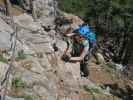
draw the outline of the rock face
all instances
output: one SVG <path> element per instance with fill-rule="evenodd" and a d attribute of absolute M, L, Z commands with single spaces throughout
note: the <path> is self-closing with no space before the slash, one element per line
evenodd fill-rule
<path fill-rule="evenodd" d="M 10 47 L 10 36 L 12 32 L 13 34 L 13 31 L 11 27 L 12 26 L 10 26 L 3 21 L 5 20 L 0 19 L 0 48 L 5 49 L 9 49 Z"/>
<path fill-rule="evenodd" d="M 4 20 L 0 19 L 0 27 L 1 25 L 0 30 L 2 32 L 12 33 L 13 31 L 11 27 L 12 26 L 8 26 L 10 25 L 6 24 Z"/>
<path fill-rule="evenodd" d="M 38 12 L 44 16 L 54 15 L 54 0 L 36 0 L 35 3 L 37 13 Z"/>
<path fill-rule="evenodd" d="M 18 98 L 6 97 L 6 100 L 25 100 L 22 98 Z"/>
<path fill-rule="evenodd" d="M 23 89 L 23 96 L 30 95 L 32 96 L 33 100 L 61 100 L 64 98 L 73 98 L 68 96 L 71 95 L 76 91 L 80 91 L 79 84 L 80 86 L 80 71 L 79 64 L 74 64 L 62 62 L 60 58 L 63 52 L 66 47 L 66 43 L 61 39 L 57 38 L 57 39 L 54 38 L 55 32 L 56 31 L 52 29 L 51 28 L 49 32 L 47 32 L 41 27 L 41 23 L 35 22 L 33 21 L 32 17 L 26 14 L 22 14 L 24 15 L 16 16 L 14 18 L 15 24 L 17 24 L 18 30 L 18 37 L 19 41 L 17 41 L 17 51 L 22 50 L 24 51 L 25 59 L 17 58 L 19 59 L 15 62 L 14 69 L 14 73 L 13 78 L 21 79 L 24 83 L 25 85 Z M 59 50 L 58 52 L 54 52 L 52 45 L 56 40 Z M 19 92 L 15 94 L 15 92 L 8 95 L 14 96 L 13 95 L 13 94 L 17 97 L 21 96 L 17 94 L 20 92 L 22 91 L 15 90 Z M 85 83 L 88 85 L 89 81 Z M 3 66 L 1 69 L 5 69 Z M 2 70 L 0 71 L 4 72 L 6 71 Z M 13 98 L 9 98 L 9 100 L 12 99 Z M 24 88 L 27 87 L 29 88 Z"/>
<path fill-rule="evenodd" d="M 7 64 L 0 62 L 0 70 L 1 68 L 0 73 L 0 81 L 2 81 L 7 71 L 9 66 Z"/>

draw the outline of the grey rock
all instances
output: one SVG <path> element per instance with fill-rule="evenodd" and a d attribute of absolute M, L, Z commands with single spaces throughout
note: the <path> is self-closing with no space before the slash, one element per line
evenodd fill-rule
<path fill-rule="evenodd" d="M 4 77 L 9 67 L 9 65 L 4 63 L 0 62 L 0 81 L 3 80 Z"/>
<path fill-rule="evenodd" d="M 54 3 L 53 0 L 36 0 L 35 3 L 36 8 L 35 6 L 36 10 L 36 12 L 40 12 L 42 15 L 43 16 L 49 16 L 52 11 L 53 13 L 53 8 L 51 7 L 55 6 L 52 4 Z"/>
<path fill-rule="evenodd" d="M 0 18 L 0 32 L 12 33 L 13 31 L 12 27 L 5 22 L 5 21 Z"/>
<path fill-rule="evenodd" d="M 42 100 L 44 99 L 49 100 L 56 100 L 56 97 L 54 95 L 50 94 L 51 93 L 47 90 L 45 90 L 47 89 L 43 87 L 38 85 L 39 86 L 34 86 L 33 89 L 35 92 L 35 93 L 39 95 Z"/>
<path fill-rule="evenodd" d="M 3 49 L 8 49 L 6 50 L 10 49 L 11 44 L 10 37 L 10 33 L 4 32 L 0 32 L 0 48 Z"/>
<path fill-rule="evenodd" d="M 96 53 L 96 56 L 99 64 L 105 64 L 105 60 L 102 54 L 98 53 Z"/>
<path fill-rule="evenodd" d="M 10 47 L 10 36 L 12 32 L 13 34 L 13 29 L 10 27 L 12 26 L 10 26 L 3 21 L 5 20 L 0 19 L 0 48 L 5 49 L 9 49 Z"/>
<path fill-rule="evenodd" d="M 121 64 L 115 64 L 116 70 L 121 71 L 125 70 L 124 69 L 124 66 Z"/>
<path fill-rule="evenodd" d="M 24 100 L 24 98 L 15 98 L 7 96 L 6 95 L 6 100 Z"/>

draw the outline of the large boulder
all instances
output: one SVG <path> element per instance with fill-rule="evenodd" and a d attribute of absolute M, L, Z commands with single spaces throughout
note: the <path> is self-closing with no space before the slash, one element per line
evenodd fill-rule
<path fill-rule="evenodd" d="M 99 64 L 105 64 L 105 60 L 102 54 L 100 53 L 96 53 L 96 57 Z"/>

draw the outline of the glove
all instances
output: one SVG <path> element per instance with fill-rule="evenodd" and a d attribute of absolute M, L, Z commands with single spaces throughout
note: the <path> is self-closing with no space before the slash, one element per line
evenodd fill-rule
<path fill-rule="evenodd" d="M 68 62 L 70 61 L 70 57 L 66 55 L 63 55 L 62 58 L 63 61 Z"/>

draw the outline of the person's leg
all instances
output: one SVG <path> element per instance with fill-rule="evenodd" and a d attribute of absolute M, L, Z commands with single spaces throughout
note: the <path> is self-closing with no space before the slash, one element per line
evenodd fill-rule
<path fill-rule="evenodd" d="M 84 76 L 83 69 L 83 62 L 84 61 L 80 62 L 80 73 L 81 77 Z"/>
<path fill-rule="evenodd" d="M 80 71 L 81 77 L 88 77 L 89 76 L 88 63 L 86 61 L 82 61 L 80 64 Z"/>

